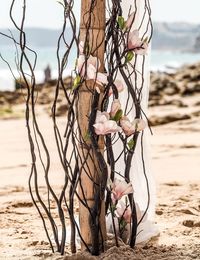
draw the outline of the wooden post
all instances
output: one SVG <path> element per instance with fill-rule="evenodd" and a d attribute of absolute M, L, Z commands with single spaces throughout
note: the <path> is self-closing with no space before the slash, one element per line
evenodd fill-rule
<path fill-rule="evenodd" d="M 97 57 L 101 63 L 100 72 L 104 72 L 104 49 L 105 21 L 105 0 L 96 0 L 91 9 L 92 0 L 82 0 L 81 11 L 80 41 L 84 41 L 85 43 L 87 33 L 87 42 L 92 50 L 93 55 Z M 94 203 L 94 194 L 95 196 L 94 184 L 88 176 L 88 173 L 98 184 L 99 180 L 100 172 L 98 169 L 98 165 L 97 160 L 95 156 L 94 151 L 91 150 L 85 166 L 86 170 L 82 169 L 80 181 L 83 188 L 83 192 L 79 187 L 79 194 L 81 198 L 85 197 L 89 207 L 93 209 Z M 78 121 L 80 129 L 81 134 L 83 137 L 87 135 L 88 129 L 88 119 L 91 112 L 92 97 L 93 96 L 84 83 L 79 89 L 78 110 Z M 88 209 L 80 203 L 79 206 L 79 215 L 81 235 L 88 246 L 92 246 L 92 236 L 90 226 L 90 215 Z M 102 233 L 101 237 L 99 233 L 95 235 L 99 237 L 99 241 L 105 241 L 106 237 L 105 210 L 105 203 L 103 198 L 101 204 L 100 225 Z M 83 158 L 87 156 L 88 151 L 85 147 L 81 147 L 80 150 L 81 155 Z M 94 90 L 97 85 L 96 83 L 94 87 L 94 81 L 87 81 L 87 87 Z M 103 142 L 101 138 L 100 139 L 99 146 L 103 155 Z M 82 249 L 84 249 L 84 245 L 82 243 Z M 102 99 L 100 95 L 100 100 Z"/>

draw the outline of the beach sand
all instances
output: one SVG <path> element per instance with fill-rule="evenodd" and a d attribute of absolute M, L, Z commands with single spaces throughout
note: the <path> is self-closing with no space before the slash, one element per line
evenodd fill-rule
<path fill-rule="evenodd" d="M 118 249 L 115 247 L 110 249 L 98 259 L 163 259 L 169 260 L 190 259 L 200 259 L 200 180 L 199 176 L 200 164 L 200 140 L 199 136 L 200 126 L 200 118 L 193 118 L 159 126 L 153 127 L 154 134 L 152 138 L 152 160 L 153 168 L 157 185 L 157 195 L 156 222 L 160 231 L 159 237 L 145 244 L 138 246 L 133 250 L 124 245 Z M 16 260 L 33 259 L 64 259 L 58 254 L 52 254 L 39 216 L 32 202 L 28 189 L 28 181 L 31 163 L 27 133 L 25 122 L 23 119 L 10 119 L 8 120 L 0 120 L 0 174 L 0 226 L 1 230 L 0 241 L 0 259 L 12 259 Z M 46 115 L 40 115 L 38 119 L 40 125 L 48 142 L 48 146 L 52 153 L 52 161 L 51 172 L 54 177 L 56 173 L 56 178 L 51 177 L 55 189 L 59 191 L 63 178 L 63 173 L 59 170 L 60 166 L 53 137 L 52 120 Z M 64 129 L 65 121 L 64 116 L 58 119 L 59 126 Z M 80 255 L 73 259 L 97 259 L 86 255 Z M 41 179 L 41 186 L 40 188 L 45 197 L 46 192 Z M 72 259 L 68 257 L 65 259 Z"/>

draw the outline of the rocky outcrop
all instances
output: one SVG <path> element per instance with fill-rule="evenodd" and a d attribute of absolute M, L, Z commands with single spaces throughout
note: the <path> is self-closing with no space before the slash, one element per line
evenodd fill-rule
<path fill-rule="evenodd" d="M 188 66 L 184 66 L 173 73 L 165 73 L 155 72 L 151 73 L 151 81 L 149 101 L 150 111 L 150 121 L 153 126 L 165 124 L 182 120 L 188 120 L 194 117 L 199 117 L 200 115 L 199 111 L 200 101 L 200 63 Z M 55 96 L 55 92 L 57 81 L 55 80 L 51 80 L 44 84 L 40 84 L 35 87 L 38 92 L 37 99 L 37 104 L 41 106 L 45 112 L 51 115 L 51 109 Z M 9 107 L 9 108 L 19 104 L 24 104 L 26 97 L 26 89 L 20 89 L 13 92 L 6 91 L 4 92 L 0 92 L 0 105 L 6 108 Z M 57 99 L 57 107 L 56 116 L 62 116 L 67 115 L 68 108 L 62 87 L 60 87 Z M 70 77 L 64 78 L 64 87 L 66 91 L 72 88 L 71 87 L 74 80 Z M 188 101 L 192 100 L 193 104 Z M 195 97 L 199 95 L 199 99 Z"/>
<path fill-rule="evenodd" d="M 173 73 L 161 73 L 159 72 L 151 73 L 150 100 L 149 99 L 150 113 L 150 121 L 152 126 L 160 125 L 174 122 L 182 120 L 189 120 L 195 117 L 199 117 L 200 113 L 198 108 L 200 105 L 200 63 L 182 67 Z"/>
<path fill-rule="evenodd" d="M 161 73 L 159 72 L 151 73 L 151 78 L 150 97 L 150 101 L 149 105 L 152 106 L 170 105 L 175 105 L 179 107 L 183 107 L 187 105 L 183 103 L 182 97 L 188 96 L 195 95 L 200 92 L 200 63 L 188 66 L 184 66 L 179 69 L 174 73 Z"/>

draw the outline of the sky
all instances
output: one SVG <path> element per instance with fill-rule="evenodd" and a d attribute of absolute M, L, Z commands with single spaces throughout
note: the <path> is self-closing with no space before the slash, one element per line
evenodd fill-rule
<path fill-rule="evenodd" d="M 200 23 L 200 17 L 199 13 L 200 7 L 200 0 L 150 0 L 152 8 L 152 15 L 153 21 L 178 22 Z M 36 27 L 51 28 L 55 29 L 60 27 L 62 23 L 62 6 L 57 3 L 57 0 L 27 0 L 27 12 L 26 27 Z M 12 0 L 1 0 L 0 17 L 0 28 L 11 28 L 13 27 L 9 19 L 9 7 Z M 23 0 L 16 0 L 16 5 L 14 14 L 19 18 L 22 8 L 22 4 Z M 75 4 L 75 8 L 74 9 L 77 15 L 79 15 L 80 7 L 80 0 L 74 0 Z"/>

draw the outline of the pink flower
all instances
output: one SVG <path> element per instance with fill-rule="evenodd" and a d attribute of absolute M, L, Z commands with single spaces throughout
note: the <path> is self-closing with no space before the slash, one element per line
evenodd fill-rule
<path fill-rule="evenodd" d="M 134 119 L 133 122 L 130 122 L 129 118 L 125 116 L 120 120 L 120 124 L 125 134 L 125 135 L 129 136 L 136 132 L 137 131 L 141 131 L 145 129 L 146 125 L 145 121 L 141 119 Z"/>
<path fill-rule="evenodd" d="M 89 67 L 87 66 L 92 65 L 94 68 L 96 72 L 100 67 L 101 64 L 99 59 L 98 58 L 91 55 L 87 58 L 86 57 L 84 54 L 80 54 L 82 55 L 79 55 L 77 64 L 78 72 L 82 75 L 80 76 L 85 76 L 85 66 L 87 70 L 88 68 Z"/>
<path fill-rule="evenodd" d="M 132 26 L 135 16 L 135 12 L 131 13 L 126 22 L 126 28 L 128 29 Z"/>
<path fill-rule="evenodd" d="M 97 71 L 93 65 L 92 64 L 88 64 L 87 69 L 87 79 L 92 79 L 97 81 L 97 83 L 101 84 L 99 85 L 103 84 L 107 84 L 107 75 L 102 73 L 98 72 Z"/>
<path fill-rule="evenodd" d="M 129 119 L 125 116 L 120 120 L 120 124 L 125 134 L 125 135 L 129 136 L 133 134 L 135 132 L 135 128 L 131 123 Z"/>
<path fill-rule="evenodd" d="M 115 133 L 121 131 L 121 127 L 119 127 L 115 121 L 111 120 L 109 114 L 106 112 L 97 111 L 97 115 L 95 124 L 93 125 L 95 129 L 95 133 L 98 135 L 106 135 L 111 133 Z"/>
<path fill-rule="evenodd" d="M 118 217 L 122 218 L 124 219 L 126 223 L 131 223 L 131 219 L 132 213 L 130 206 L 127 207 L 124 203 L 125 202 L 120 201 L 120 207 L 117 207 L 117 211 Z"/>
<path fill-rule="evenodd" d="M 107 75 L 103 73 L 98 72 L 99 69 L 101 65 L 100 61 L 98 58 L 91 55 L 87 58 L 86 57 L 83 53 L 84 51 L 84 45 L 85 45 L 84 41 L 80 41 L 79 46 L 80 55 L 79 55 L 77 63 L 77 67 L 78 71 L 82 77 L 86 76 L 86 79 L 90 80 L 91 79 L 96 80 L 100 85 L 103 84 L 107 84 Z M 84 74 L 88 73 L 87 74 L 87 75 Z"/>
<path fill-rule="evenodd" d="M 137 118 L 133 120 L 132 124 L 134 127 L 136 132 L 137 131 L 143 131 L 145 129 L 146 125 L 145 121 L 142 119 Z"/>
<path fill-rule="evenodd" d="M 139 31 L 137 30 L 135 30 L 131 32 L 128 35 L 128 49 L 133 50 L 136 54 L 145 55 L 147 51 L 148 44 L 146 42 L 142 42 L 142 41 L 139 37 Z"/>
<path fill-rule="evenodd" d="M 109 120 L 110 118 L 110 117 L 109 113 L 105 112 L 106 111 L 102 112 L 98 110 L 97 112 L 96 119 L 95 123 L 103 123 Z"/>
<path fill-rule="evenodd" d="M 112 186 L 112 199 L 114 203 L 119 200 L 125 195 L 129 195 L 127 194 L 133 193 L 133 188 L 131 183 L 127 183 L 126 181 L 122 180 L 115 179 Z"/>
<path fill-rule="evenodd" d="M 87 59 L 85 55 L 81 54 L 78 59 L 77 63 L 77 67 L 78 71 L 82 77 L 86 76 L 87 81 L 88 80 L 92 79 L 97 81 L 97 83 L 102 84 L 107 84 L 107 75 L 103 73 L 98 72 L 98 68 L 99 69 L 101 64 L 99 59 L 98 58 L 91 55 Z"/>
<path fill-rule="evenodd" d="M 121 104 L 119 100 L 118 99 L 114 99 L 113 103 L 112 101 L 111 109 L 110 113 L 111 117 L 114 117 L 116 114 L 121 108 Z"/>
<path fill-rule="evenodd" d="M 116 79 L 114 83 L 117 89 L 118 93 L 122 92 L 124 90 L 124 86 L 122 81 L 118 79 Z M 109 91 L 109 95 L 110 97 L 113 93 L 113 91 L 111 87 Z"/>

